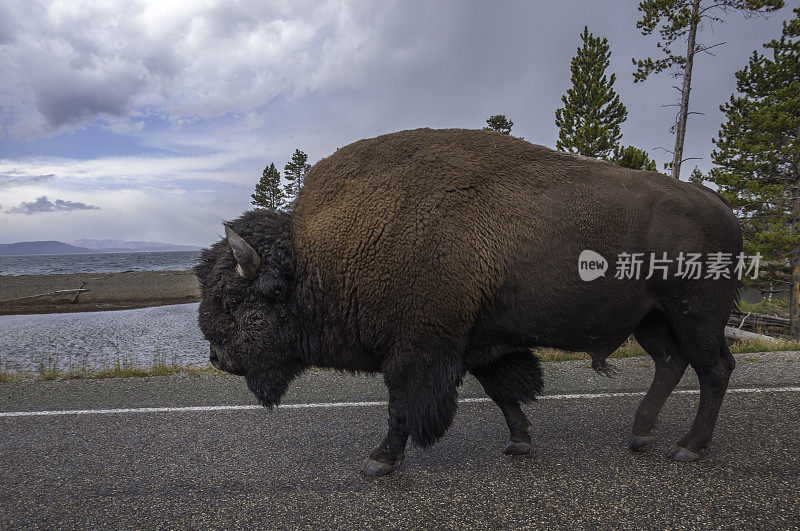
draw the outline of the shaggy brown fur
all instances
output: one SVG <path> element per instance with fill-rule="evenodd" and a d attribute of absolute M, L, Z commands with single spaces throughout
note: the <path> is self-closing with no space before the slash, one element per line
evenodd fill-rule
<path fill-rule="evenodd" d="M 473 371 L 516 427 L 527 425 L 517 403 L 533 400 L 542 386 L 538 363 L 525 350 L 537 345 L 589 351 L 601 370 L 607 356 L 633 332 L 651 345 L 659 379 L 661 361 L 676 356 L 691 363 L 708 386 L 698 417 L 702 422 L 678 445 L 692 454 L 707 444 L 733 363 L 721 335 L 735 295 L 736 280 L 687 280 L 669 279 L 616 280 L 612 277 L 617 253 L 666 253 L 674 259 L 681 252 L 741 252 L 741 234 L 731 210 L 714 192 L 652 172 L 643 172 L 554 151 L 516 138 L 486 131 L 421 129 L 386 135 L 350 144 L 313 166 L 291 215 L 250 213 L 230 225 L 260 253 L 266 277 L 288 279 L 279 288 L 288 294 L 262 309 L 258 322 L 270 321 L 270 334 L 259 360 L 242 361 L 228 348 L 231 366 L 260 376 L 247 380 L 272 401 L 304 364 L 383 373 L 392 398 L 393 424 L 382 451 L 396 457 L 403 432 L 424 446 L 432 443 L 446 431 L 455 410 L 456 389 L 465 371 Z M 586 283 L 578 277 L 577 258 L 584 248 L 599 252 L 611 265 L 605 277 Z M 641 435 L 649 435 L 650 417 L 669 386 L 655 383 L 634 428 Z M 221 277 L 204 281 L 204 299 L 218 297 L 232 281 Z M 204 257 L 209 272 L 224 249 L 222 245 Z M 284 375 L 279 375 L 276 349 L 286 344 Z M 215 271 L 234 275 L 230 255 Z M 282 259 L 278 267 L 269 258 L 279 246 Z M 206 305 L 209 321 L 221 309 Z M 207 322 L 208 336 L 223 337 Z M 274 234 L 267 244 L 259 232 Z"/>
<path fill-rule="evenodd" d="M 667 252 L 674 257 L 681 251 L 737 250 L 740 243 L 736 219 L 713 192 L 655 173 L 625 169 L 609 163 L 558 152 L 516 138 L 482 131 L 419 129 L 355 142 L 318 163 L 309 175 L 292 217 L 292 246 L 299 263 L 311 265 L 337 312 L 371 349 L 388 351 L 401 340 L 426 342 L 426 335 L 462 337 L 470 332 L 488 308 L 516 300 L 531 312 L 513 305 L 518 318 L 506 331 L 529 336 L 523 343 L 592 349 L 597 340 L 575 329 L 575 316 L 581 316 L 587 330 L 611 318 L 619 332 L 632 330 L 653 305 L 654 294 L 645 281 L 619 283 L 607 277 L 588 284 L 577 275 L 577 258 L 582 249 L 592 249 L 613 261 L 618 252 Z M 730 306 L 734 283 L 717 286 L 725 306 Z M 609 296 L 624 286 L 623 301 Z M 594 350 L 609 350 L 601 341 Z M 524 287 L 522 292 L 512 292 L 511 287 Z"/>

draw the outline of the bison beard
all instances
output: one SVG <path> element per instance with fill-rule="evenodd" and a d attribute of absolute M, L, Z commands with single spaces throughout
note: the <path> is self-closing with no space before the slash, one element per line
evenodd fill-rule
<path fill-rule="evenodd" d="M 655 377 L 634 418 L 630 447 L 638 450 L 653 441 L 652 429 L 662 406 L 690 363 L 701 383 L 700 405 L 693 426 L 669 453 L 674 460 L 692 461 L 708 446 L 734 363 L 722 334 L 736 293 L 736 279 L 680 279 L 672 269 L 668 278 L 615 279 L 611 274 L 586 283 L 579 278 L 576 259 L 588 248 L 612 261 L 619 253 L 667 254 L 721 252 L 736 256 L 742 249 L 741 232 L 730 208 L 716 192 L 653 172 L 630 170 L 592 159 L 561 153 L 495 132 L 427 129 L 390 134 L 345 146 L 313 167 L 291 212 L 253 210 L 226 225 L 226 238 L 204 251 L 196 270 L 202 289 L 199 323 L 218 365 L 245 374 L 248 387 L 265 407 L 277 406 L 293 378 L 310 366 L 357 372 L 382 372 L 389 394 L 389 426 L 386 437 L 371 453 L 361 469 L 367 475 L 387 474 L 402 462 L 408 437 L 424 448 L 436 442 L 451 424 L 457 407 L 457 389 L 469 371 L 504 414 L 510 434 L 504 453 L 513 455 L 531 452 L 530 423 L 519 405 L 535 400 L 542 390 L 542 372 L 531 347 L 541 346 L 589 352 L 596 371 L 610 373 L 606 358 L 633 333 L 654 361 Z"/>
<path fill-rule="evenodd" d="M 288 365 L 284 367 L 276 367 L 270 370 L 266 370 L 262 368 L 254 368 L 248 371 L 245 376 L 246 382 L 249 389 L 256 397 L 263 406 L 271 409 L 279 404 L 289 385 L 306 367 L 294 365 Z"/>

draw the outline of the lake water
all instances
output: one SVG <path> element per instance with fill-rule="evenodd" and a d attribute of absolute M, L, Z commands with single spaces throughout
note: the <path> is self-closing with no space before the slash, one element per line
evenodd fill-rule
<path fill-rule="evenodd" d="M 200 251 L 171 251 L 167 252 L 98 253 L 94 254 L 46 255 L 0 256 L 0 275 L 31 275 L 81 273 L 104 273 L 134 271 L 189 270 L 199 261 Z"/>
<path fill-rule="evenodd" d="M 197 324 L 198 303 L 130 310 L 55 314 L 0 316 L 0 368 L 7 371 L 36 371 L 41 364 L 46 367 L 55 366 L 62 369 L 97 369 L 119 362 L 133 363 L 138 366 L 147 366 L 159 361 L 184 365 L 208 366 L 209 344 L 204 340 Z"/>

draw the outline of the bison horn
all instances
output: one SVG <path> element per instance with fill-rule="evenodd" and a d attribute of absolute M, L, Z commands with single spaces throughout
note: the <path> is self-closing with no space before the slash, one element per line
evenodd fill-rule
<path fill-rule="evenodd" d="M 261 266 L 261 259 L 255 249 L 251 246 L 232 229 L 225 224 L 225 229 L 227 240 L 233 252 L 234 257 L 238 263 L 237 271 L 244 279 L 251 280 L 255 278 Z"/>

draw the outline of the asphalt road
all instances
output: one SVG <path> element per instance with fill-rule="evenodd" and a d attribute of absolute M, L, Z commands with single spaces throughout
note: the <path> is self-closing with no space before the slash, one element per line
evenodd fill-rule
<path fill-rule="evenodd" d="M 597 376 L 583 362 L 545 363 L 546 399 L 525 408 L 534 423 L 534 454 L 510 458 L 500 453 L 508 435 L 500 413 L 490 402 L 462 402 L 453 427 L 432 450 L 408 449 L 405 463 L 391 476 L 364 479 L 357 471 L 362 459 L 383 434 L 386 421 L 383 386 L 378 378 L 317 371 L 295 382 L 285 402 L 293 406 L 272 412 L 256 408 L 206 410 L 164 409 L 209 406 L 254 404 L 240 378 L 212 376 L 0 384 L 0 412 L 141 408 L 163 408 L 155 411 L 0 417 L 0 528 L 40 527 L 195 528 L 483 527 L 648 528 L 798 528 L 800 524 L 800 353 L 740 355 L 729 393 L 721 414 L 713 446 L 698 463 L 675 464 L 664 457 L 671 443 L 687 430 L 697 401 L 696 380 L 688 374 L 665 408 L 656 442 L 642 454 L 630 454 L 624 444 L 639 397 L 625 394 L 646 390 L 653 369 L 643 358 L 617 361 L 621 372 L 615 380 Z M 484 397 L 475 381 L 466 380 L 461 398 Z"/>

